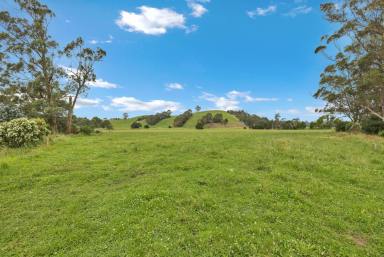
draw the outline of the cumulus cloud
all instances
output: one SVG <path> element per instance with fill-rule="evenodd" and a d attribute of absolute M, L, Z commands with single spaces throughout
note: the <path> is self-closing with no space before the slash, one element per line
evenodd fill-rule
<path fill-rule="evenodd" d="M 102 101 L 102 100 L 97 98 L 97 99 L 80 98 L 78 98 L 76 104 L 75 108 L 90 107 L 94 107 L 99 105 Z"/>
<path fill-rule="evenodd" d="M 168 83 L 170 84 L 166 84 L 166 88 L 168 91 L 175 90 L 180 90 L 184 89 L 183 85 L 179 83 Z"/>
<path fill-rule="evenodd" d="M 236 110 L 240 109 L 239 104 L 242 102 L 250 103 L 253 102 L 265 102 L 276 101 L 279 99 L 275 98 L 266 98 L 252 97 L 249 92 L 242 92 L 234 90 L 229 92 L 224 96 L 218 96 L 208 93 L 204 92 L 202 96 L 199 97 L 202 99 L 211 102 L 215 104 L 216 108 L 223 110 Z"/>
<path fill-rule="evenodd" d="M 119 107 L 121 111 L 131 112 L 140 111 L 152 111 L 150 112 L 157 111 L 163 111 L 170 110 L 173 112 L 181 109 L 182 108 L 181 104 L 176 102 L 163 100 L 142 101 L 133 97 L 116 97 L 118 98 L 113 98 L 112 101 L 111 105 L 117 107 Z"/>
<path fill-rule="evenodd" d="M 288 16 L 293 18 L 299 15 L 303 14 L 307 14 L 311 12 L 313 8 L 306 5 L 302 5 L 294 8 L 289 11 L 290 12 L 285 13 L 285 16 Z"/>
<path fill-rule="evenodd" d="M 219 97 L 215 95 L 208 93 L 204 92 L 202 96 L 200 98 L 210 102 L 214 103 L 215 105 L 218 109 L 227 111 L 230 110 L 238 110 L 239 108 L 239 101 L 225 97 Z"/>
<path fill-rule="evenodd" d="M 98 88 L 111 89 L 119 87 L 117 86 L 119 85 L 106 81 L 104 81 L 104 80 L 100 78 L 101 79 L 97 79 L 93 82 L 88 82 L 87 84 L 91 87 Z"/>
<path fill-rule="evenodd" d="M 194 17 L 198 18 L 202 17 L 208 10 L 200 3 L 206 3 L 210 1 L 204 1 L 190 0 L 188 1 L 187 2 L 188 6 L 192 11 L 191 15 Z"/>
<path fill-rule="evenodd" d="M 146 6 L 138 7 L 139 13 L 130 12 L 122 10 L 120 13 L 120 17 L 116 20 L 116 24 L 121 28 L 126 30 L 130 32 L 136 32 L 143 33 L 149 35 L 162 35 L 167 33 L 168 29 L 178 28 L 185 29 L 185 19 L 184 15 L 178 13 L 168 8 L 162 8 L 162 9 L 151 7 Z"/>
<path fill-rule="evenodd" d="M 275 12 L 276 12 L 277 8 L 277 6 L 276 5 L 272 5 L 265 8 L 258 8 L 255 10 L 251 11 L 247 11 L 247 15 L 251 18 L 253 18 L 257 16 L 266 16 Z"/>
<path fill-rule="evenodd" d="M 265 102 L 278 101 L 278 99 L 276 98 L 268 98 L 252 97 L 250 94 L 250 92 L 241 92 L 234 90 L 227 93 L 227 97 L 231 99 L 242 99 L 246 102 Z"/>

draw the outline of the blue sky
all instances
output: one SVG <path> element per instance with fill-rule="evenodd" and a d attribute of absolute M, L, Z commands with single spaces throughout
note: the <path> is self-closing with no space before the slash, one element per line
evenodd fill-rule
<path fill-rule="evenodd" d="M 62 45 L 79 36 L 83 37 L 91 47 L 101 47 L 107 51 L 107 58 L 95 68 L 99 79 L 92 87 L 87 96 L 83 96 L 75 112 L 80 116 L 120 117 L 125 110 L 132 116 L 170 109 L 177 113 L 200 104 L 203 109 L 243 109 L 249 112 L 269 117 L 279 112 L 286 118 L 316 119 L 317 115 L 312 110 L 323 105 L 312 97 L 318 85 L 319 75 L 326 64 L 323 57 L 314 55 L 314 49 L 318 46 L 321 35 L 331 32 L 331 26 L 324 20 L 319 8 L 321 1 L 289 0 L 266 1 L 244 0 L 240 1 L 226 0 L 126 0 L 122 1 L 90 0 L 44 0 L 57 15 L 51 25 L 51 32 Z"/>

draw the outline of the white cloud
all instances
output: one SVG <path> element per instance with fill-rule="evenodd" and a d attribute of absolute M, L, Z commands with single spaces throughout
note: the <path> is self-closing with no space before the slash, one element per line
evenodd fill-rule
<path fill-rule="evenodd" d="M 88 107 L 94 107 L 99 105 L 102 101 L 102 100 L 97 98 L 97 99 L 78 98 L 76 104 L 75 108 Z"/>
<path fill-rule="evenodd" d="M 200 28 L 196 25 L 192 25 L 190 26 L 185 29 L 185 33 L 188 34 L 192 33 L 198 30 Z"/>
<path fill-rule="evenodd" d="M 190 0 L 187 2 L 188 6 L 192 11 L 191 15 L 194 17 L 199 18 L 203 16 L 208 10 L 200 3 L 199 3 L 195 0 Z"/>
<path fill-rule="evenodd" d="M 299 6 L 290 10 L 289 12 L 285 14 L 285 16 L 289 16 L 293 18 L 297 16 L 298 15 L 303 14 L 307 14 L 311 12 L 312 11 L 312 7 L 307 6 L 305 5 L 301 5 L 303 6 Z"/>
<path fill-rule="evenodd" d="M 247 15 L 251 18 L 253 18 L 257 16 L 266 16 L 275 12 L 276 12 L 277 8 L 277 6 L 276 5 L 272 5 L 266 8 L 258 8 L 255 10 L 251 11 L 247 11 Z"/>
<path fill-rule="evenodd" d="M 98 88 L 111 89 L 119 87 L 117 86 L 119 85 L 106 81 L 104 81 L 104 80 L 100 78 L 101 79 L 97 79 L 93 82 L 88 82 L 87 84 L 92 87 Z"/>
<path fill-rule="evenodd" d="M 169 91 L 174 90 L 180 90 L 184 89 L 183 85 L 179 83 L 170 83 L 166 85 L 166 89 Z"/>
<path fill-rule="evenodd" d="M 231 99 L 236 99 L 240 98 L 244 100 L 246 102 L 265 102 L 278 101 L 278 99 L 276 98 L 262 98 L 258 97 L 256 98 L 251 96 L 250 93 L 251 92 L 241 92 L 234 90 L 227 93 L 227 97 Z"/>
<path fill-rule="evenodd" d="M 142 101 L 133 97 L 118 97 L 112 99 L 112 106 L 119 107 L 121 111 L 131 112 L 140 111 L 163 111 L 170 110 L 173 112 L 181 109 L 182 108 L 180 104 L 176 102 L 163 100 L 157 100 L 147 101 L 149 102 Z"/>
<path fill-rule="evenodd" d="M 225 97 L 219 97 L 209 93 L 204 92 L 202 96 L 200 98 L 210 102 L 214 103 L 215 105 L 218 109 L 227 111 L 230 110 L 236 110 L 240 109 L 238 105 L 239 105 L 239 101 Z"/>
<path fill-rule="evenodd" d="M 104 111 L 111 111 L 112 110 L 111 106 L 105 105 L 103 105 L 101 106 Z"/>
<path fill-rule="evenodd" d="M 105 40 L 99 41 L 94 39 L 89 41 L 90 44 L 111 44 L 113 41 L 114 37 L 111 35 L 109 35 L 107 40 Z"/>
<path fill-rule="evenodd" d="M 139 7 L 140 13 L 128 12 L 124 10 L 120 12 L 120 16 L 116 23 L 119 27 L 126 30 L 130 32 L 136 32 L 143 33 L 149 35 L 162 35 L 167 33 L 168 29 L 176 28 L 185 29 L 185 19 L 184 15 L 178 13 L 170 9 L 166 8 L 161 9 L 145 6 Z"/>
<path fill-rule="evenodd" d="M 234 90 L 229 92 L 224 96 L 220 97 L 209 93 L 204 92 L 202 96 L 200 96 L 200 98 L 213 103 L 215 104 L 216 108 L 223 110 L 236 110 L 240 109 L 239 104 L 242 102 L 250 103 L 253 102 L 265 102 L 276 101 L 279 99 L 275 98 L 256 98 L 251 96 L 249 92 L 242 92 Z"/>

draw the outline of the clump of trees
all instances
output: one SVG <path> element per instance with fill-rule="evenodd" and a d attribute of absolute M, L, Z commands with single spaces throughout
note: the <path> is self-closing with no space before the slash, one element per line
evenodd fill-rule
<path fill-rule="evenodd" d="M 214 117 L 212 114 L 213 113 L 208 113 L 205 115 L 199 120 L 198 121 L 195 127 L 197 128 L 195 129 L 204 129 L 204 126 L 208 124 L 212 124 L 216 123 L 217 124 L 221 124 L 225 125 L 228 123 L 228 119 L 223 119 L 223 115 L 220 113 L 216 113 Z"/>
<path fill-rule="evenodd" d="M 382 0 L 346 0 L 339 4 L 327 3 L 320 5 L 328 21 L 338 26 L 337 30 L 330 35 L 325 35 L 321 38 L 323 44 L 316 48 L 315 53 L 321 53 L 328 59 L 330 63 L 321 74 L 320 87 L 314 96 L 325 101 L 327 105 L 321 111 L 333 114 L 340 114 L 351 120 L 353 128 L 360 127 L 365 131 L 373 132 L 377 129 L 371 130 L 366 128 L 367 124 L 384 123 L 384 17 L 384 5 Z"/>
<path fill-rule="evenodd" d="M 134 129 L 138 129 L 142 127 L 142 125 L 139 121 L 135 121 L 131 124 L 131 128 Z"/>
<path fill-rule="evenodd" d="M 0 107 L 1 120 L 8 120 L 20 117 L 44 119 L 53 133 L 62 132 L 62 119 L 66 120 L 65 124 L 67 133 L 72 133 L 73 123 L 73 113 L 78 97 L 89 90 L 88 83 L 97 80 L 93 65 L 101 60 L 107 53 L 100 48 L 94 49 L 84 47 L 84 41 L 80 38 L 71 42 L 62 49 L 49 33 L 49 25 L 56 14 L 46 5 L 37 0 L 14 0 L 16 11 L 0 10 L 0 102 L 7 107 Z M 74 67 L 63 67 L 57 63 L 63 58 L 68 62 L 74 63 Z"/>
<path fill-rule="evenodd" d="M 255 129 L 271 129 L 272 127 L 272 123 L 274 123 L 267 118 L 263 117 L 259 117 L 258 115 L 250 114 L 242 110 L 238 111 L 229 111 L 227 112 L 235 116 L 245 125 L 250 128 Z"/>
<path fill-rule="evenodd" d="M 143 116 L 142 120 L 143 118 L 147 123 L 148 125 L 153 126 L 157 124 L 159 122 L 164 119 L 170 118 L 172 113 L 169 109 L 168 111 L 163 112 L 154 114 L 155 115 L 151 115 Z"/>
<path fill-rule="evenodd" d="M 183 127 L 186 122 L 193 116 L 193 113 L 191 109 L 188 110 L 182 114 L 178 116 L 174 119 L 174 127 Z"/>

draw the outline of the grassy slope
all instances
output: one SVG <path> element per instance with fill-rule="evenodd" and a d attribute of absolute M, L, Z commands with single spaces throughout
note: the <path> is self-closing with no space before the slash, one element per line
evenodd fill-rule
<path fill-rule="evenodd" d="M 52 145 L 29 150 L 17 150 L 0 153 L 0 256 L 250 256 L 381 256 L 384 251 L 384 160 L 384 140 L 324 132 L 257 131 L 247 130 L 158 130 L 107 133 L 88 137 L 62 137 Z"/>
<path fill-rule="evenodd" d="M 206 111 L 202 112 L 194 113 L 191 119 L 187 121 L 187 123 L 182 127 L 187 128 L 195 128 L 197 121 L 203 117 L 205 115 L 210 112 L 213 116 L 217 113 L 222 113 L 225 120 L 226 117 L 229 121 L 227 127 L 243 127 L 243 126 L 238 120 L 236 117 L 224 111 L 213 110 L 211 111 Z M 116 130 L 124 130 L 131 129 L 131 125 L 137 118 L 133 117 L 126 120 L 111 120 L 112 124 Z M 153 128 L 168 128 L 170 124 L 172 127 L 175 116 L 172 117 L 161 121 L 159 123 L 152 127 Z M 223 126 L 215 124 L 215 127 L 223 127 Z"/>

